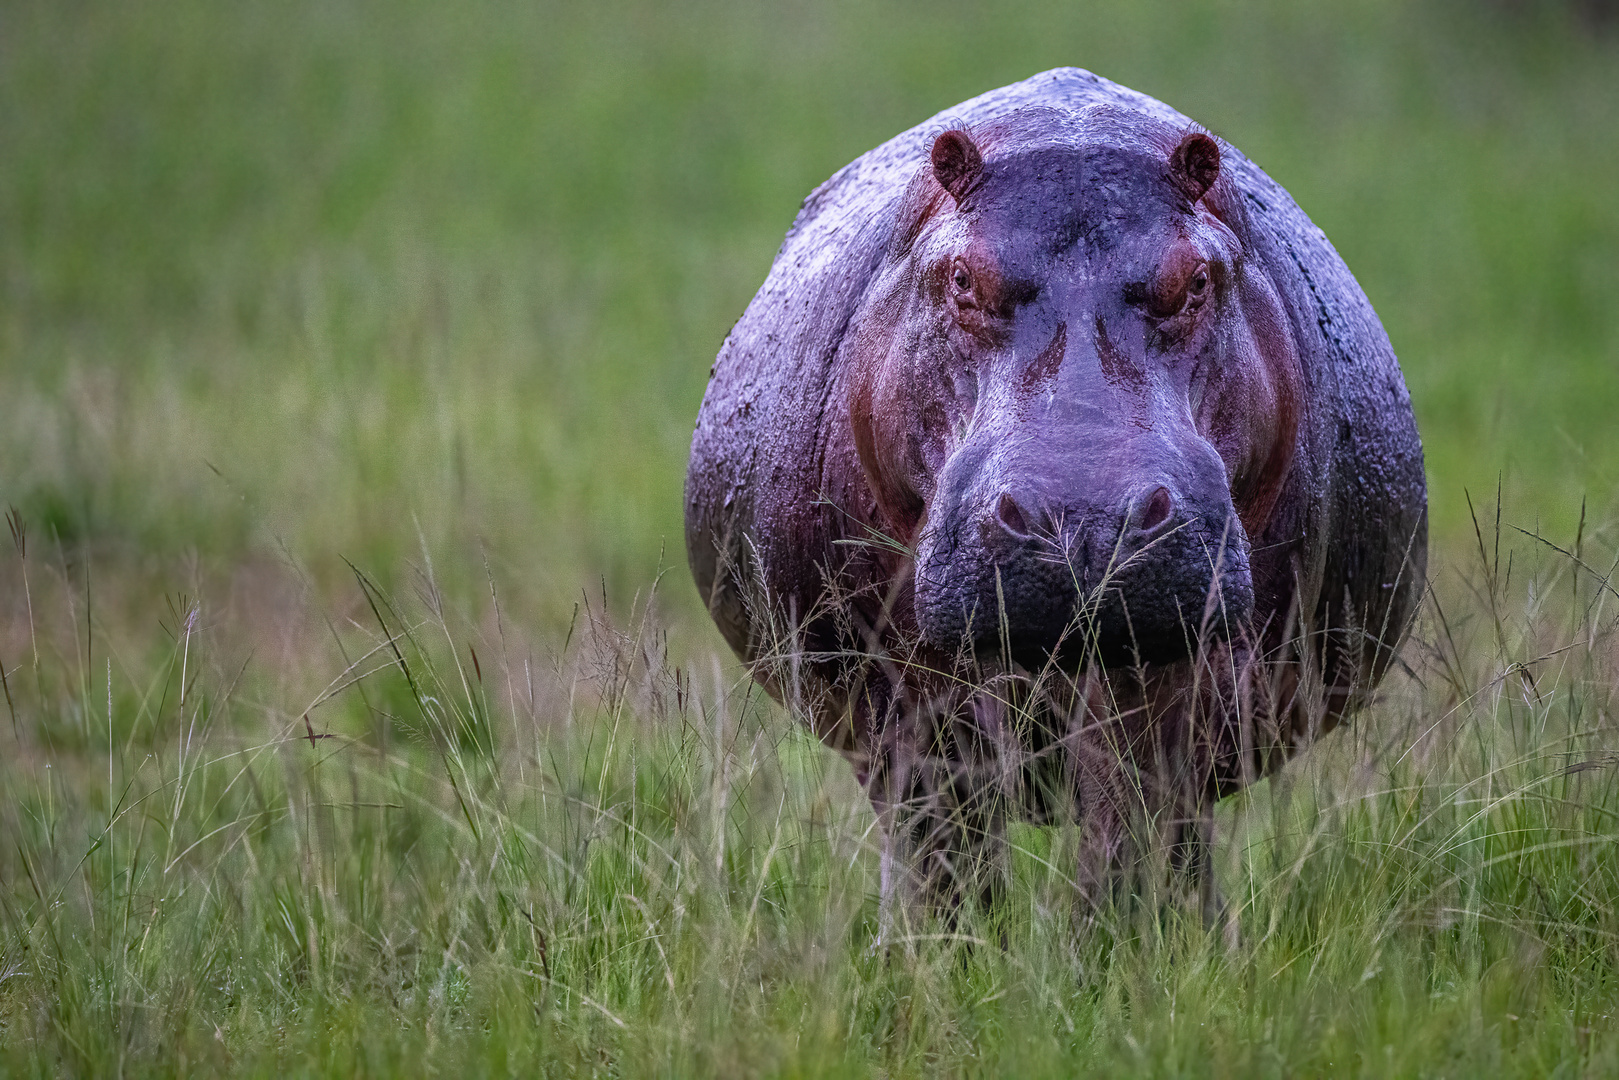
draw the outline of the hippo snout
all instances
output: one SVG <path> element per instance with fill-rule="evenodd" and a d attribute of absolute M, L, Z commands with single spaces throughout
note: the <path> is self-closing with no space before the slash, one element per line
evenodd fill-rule
<path fill-rule="evenodd" d="M 999 656 L 1004 647 L 1020 665 L 1039 666 L 1055 653 L 1061 663 L 1076 663 L 1093 656 L 1108 665 L 1161 662 L 1188 656 L 1202 639 L 1226 637 L 1231 627 L 1248 619 L 1253 600 L 1247 539 L 1228 499 L 1200 497 L 1168 476 L 1137 485 L 1124 497 L 1106 501 L 1053 495 L 1028 482 L 994 485 L 928 524 L 919 542 L 915 607 L 925 639 L 948 652 L 967 648 L 983 658 Z"/>
<path fill-rule="evenodd" d="M 1066 551 L 1066 545 L 1057 542 L 1069 534 L 1066 508 L 1047 504 L 1037 496 L 1018 495 L 1009 490 L 1000 493 L 993 518 L 994 525 L 1005 531 L 1017 543 L 1037 542 L 1043 538 L 1054 548 Z M 1176 497 L 1167 486 L 1158 485 L 1128 503 L 1116 526 L 1118 536 L 1138 547 L 1167 531 L 1173 524 L 1176 512 Z"/>

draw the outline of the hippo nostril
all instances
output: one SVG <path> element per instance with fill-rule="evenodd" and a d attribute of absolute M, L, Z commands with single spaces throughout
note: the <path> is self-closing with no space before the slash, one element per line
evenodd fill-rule
<path fill-rule="evenodd" d="M 1031 536 L 1031 529 L 1026 517 L 1016 501 L 1009 493 L 1002 493 L 997 504 L 996 515 L 1003 527 L 1015 536 L 1022 538 Z"/>
<path fill-rule="evenodd" d="M 1139 528 L 1145 531 L 1151 531 L 1157 528 L 1170 518 L 1173 511 L 1173 498 L 1167 488 L 1160 486 L 1152 492 L 1140 513 Z"/>

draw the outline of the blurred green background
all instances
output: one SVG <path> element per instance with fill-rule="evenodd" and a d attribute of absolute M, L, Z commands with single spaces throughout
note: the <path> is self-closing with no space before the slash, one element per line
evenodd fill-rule
<path fill-rule="evenodd" d="M 340 554 L 377 569 L 432 556 L 442 579 L 481 583 L 483 554 L 540 612 L 566 615 L 584 582 L 639 589 L 662 561 L 679 575 L 667 594 L 698 625 L 681 549 L 681 486 L 689 436 L 714 351 L 759 284 L 803 196 L 835 169 L 886 138 L 967 97 L 1056 65 L 1079 65 L 1158 97 L 1228 138 L 1282 183 L 1336 244 L 1379 312 L 1403 362 L 1427 448 L 1436 541 L 1442 552 L 1472 540 L 1463 490 L 1492 505 L 1499 477 L 1507 521 L 1570 538 L 1587 495 L 1596 517 L 1612 509 L 1619 454 L 1619 44 L 1598 6 L 1363 1 L 1338 5 L 1187 3 L 542 4 L 390 2 L 85 3 L 12 1 L 0 17 L 0 502 L 18 505 L 34 533 L 94 558 L 104 579 L 292 556 L 320 581 L 338 581 Z"/>

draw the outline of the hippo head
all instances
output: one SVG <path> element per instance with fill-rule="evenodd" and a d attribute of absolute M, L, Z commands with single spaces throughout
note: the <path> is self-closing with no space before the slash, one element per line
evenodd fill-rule
<path fill-rule="evenodd" d="M 908 190 L 887 257 L 844 343 L 854 351 L 848 409 L 856 449 L 875 502 L 878 525 L 914 551 L 914 609 L 922 638 L 937 648 L 1011 657 L 1026 666 L 1098 656 L 1106 665 L 1185 658 L 1206 636 L 1223 636 L 1246 621 L 1252 609 L 1251 539 L 1260 536 L 1289 469 L 1296 438 L 1300 371 L 1276 288 L 1244 251 L 1242 208 L 1234 186 L 1220 180 L 1221 150 L 1214 138 L 1110 105 L 1077 112 L 1029 107 L 973 130 L 945 130 Z"/>

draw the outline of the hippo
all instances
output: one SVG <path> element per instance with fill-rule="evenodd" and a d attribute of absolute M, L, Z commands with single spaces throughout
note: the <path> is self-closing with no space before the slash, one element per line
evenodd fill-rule
<path fill-rule="evenodd" d="M 1073 823 L 1083 838 L 1076 887 L 1095 905 L 1142 893 L 1149 878 L 1191 884 L 1208 903 L 1211 806 L 1265 776 L 1366 702 L 1394 660 L 1426 587 L 1427 514 L 1423 454 L 1407 389 L 1387 334 L 1343 260 L 1287 193 L 1234 148 L 1161 102 L 1071 67 L 982 94 L 903 133 L 840 170 L 805 199 L 764 283 L 720 348 L 698 416 L 685 488 L 686 544 L 696 587 L 724 638 L 757 679 L 851 763 L 881 822 L 883 901 L 907 889 L 948 914 L 998 895 L 1005 822 Z"/>

